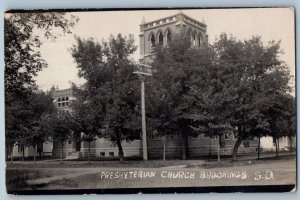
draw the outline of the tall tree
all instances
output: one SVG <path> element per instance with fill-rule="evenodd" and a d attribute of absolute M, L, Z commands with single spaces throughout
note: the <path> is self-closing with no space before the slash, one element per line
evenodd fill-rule
<path fill-rule="evenodd" d="M 152 65 L 154 69 L 153 78 L 149 83 L 151 86 L 148 93 L 148 105 L 149 115 L 155 122 L 156 129 L 161 133 L 168 134 L 176 134 L 182 141 L 182 159 L 186 159 L 188 156 L 188 138 L 192 136 L 197 136 L 200 132 L 193 128 L 195 121 L 195 115 L 197 101 L 192 97 L 190 93 L 194 86 L 193 82 L 196 78 L 205 80 L 206 69 L 212 64 L 213 53 L 210 48 L 205 47 L 201 48 L 191 48 L 191 44 L 190 39 L 187 33 L 182 32 L 179 34 L 174 36 L 167 47 L 158 46 L 156 49 L 155 56 Z M 205 86 L 206 82 L 199 82 L 199 88 Z"/>
<path fill-rule="evenodd" d="M 87 81 L 84 88 L 87 90 L 87 97 L 97 111 L 98 112 L 102 112 L 104 116 L 105 131 L 103 136 L 111 139 L 112 143 L 117 144 L 119 151 L 119 158 L 122 163 L 124 160 L 124 155 L 122 145 L 122 140 L 131 141 L 139 137 L 140 126 L 137 119 L 137 109 L 139 98 L 137 92 L 138 80 L 133 73 L 134 67 L 132 60 L 130 60 L 130 56 L 136 49 L 134 42 L 133 36 L 125 37 L 119 34 L 116 37 L 112 36 L 101 44 L 92 39 L 84 40 L 76 38 L 77 44 L 70 49 L 79 69 L 79 76 L 84 77 Z"/>
<path fill-rule="evenodd" d="M 5 68 L 4 80 L 5 86 L 5 118 L 7 145 L 11 148 L 15 142 L 23 143 L 25 144 L 23 135 L 28 129 L 27 115 L 31 113 L 30 108 L 30 103 L 36 89 L 34 78 L 36 74 L 48 65 L 41 57 L 39 50 L 38 50 L 42 43 L 37 33 L 43 33 L 46 38 L 50 39 L 54 39 L 59 36 L 59 30 L 61 30 L 61 34 L 70 33 L 70 31 L 78 20 L 76 17 L 63 13 L 56 13 L 52 12 L 44 13 L 37 12 L 35 13 L 6 13 L 4 20 L 4 34 Z"/>
<path fill-rule="evenodd" d="M 232 111 L 232 116 L 231 125 L 238 127 L 238 138 L 233 150 L 233 160 L 236 160 L 238 149 L 243 140 L 250 136 L 256 136 L 251 134 L 256 132 L 251 130 L 253 129 L 253 119 L 258 119 L 262 112 L 262 107 L 257 106 L 257 103 L 265 104 L 269 101 L 269 105 L 275 101 L 271 101 L 273 96 L 279 93 L 286 94 L 289 90 L 289 79 L 290 79 L 287 67 L 278 57 L 281 52 L 280 47 L 280 43 L 272 41 L 268 45 L 264 45 L 259 37 L 254 37 L 249 40 L 239 41 L 232 37 L 228 38 L 226 34 L 222 34 L 219 40 L 215 43 L 214 47 L 217 54 L 217 64 L 229 69 L 233 72 L 230 78 L 229 90 L 231 94 L 235 94 L 235 99 L 227 104 L 228 108 Z M 260 120 L 261 124 L 259 125 L 267 125 L 264 120 Z"/>
<path fill-rule="evenodd" d="M 76 91 L 77 99 L 74 105 L 72 105 L 73 112 L 72 116 L 73 120 L 73 128 L 74 134 L 80 135 L 83 133 L 81 140 L 88 143 L 88 163 L 91 163 L 91 144 L 97 137 L 101 137 L 104 124 L 104 113 L 101 104 L 98 103 L 97 99 L 91 99 L 94 97 L 88 97 L 88 91 L 84 89 L 78 88 L 76 86 L 72 88 Z"/>

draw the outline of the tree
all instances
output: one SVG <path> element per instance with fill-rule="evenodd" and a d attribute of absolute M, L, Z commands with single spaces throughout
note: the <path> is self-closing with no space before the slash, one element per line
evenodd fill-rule
<path fill-rule="evenodd" d="M 74 87 L 73 87 L 77 94 L 77 100 L 75 104 L 74 104 L 72 108 L 74 111 L 72 115 L 73 119 L 73 126 L 74 134 L 78 134 L 79 136 L 82 132 L 84 134 L 83 135 L 80 140 L 87 142 L 88 144 L 88 163 L 90 164 L 91 162 L 90 143 L 94 141 L 98 135 L 99 138 L 100 137 L 102 133 L 101 131 L 103 128 L 104 117 L 103 113 L 104 113 L 101 108 L 101 104 L 97 103 L 97 99 L 88 99 L 87 96 L 87 90 L 83 90 L 76 87 L 76 86 Z"/>
<path fill-rule="evenodd" d="M 202 66 L 201 76 L 194 76 L 191 80 L 191 84 L 189 92 L 190 98 L 194 99 L 194 112 L 191 116 L 196 123 L 192 124 L 193 129 L 197 130 L 209 137 L 215 137 L 219 139 L 218 146 L 218 161 L 220 161 L 220 148 L 225 147 L 225 134 L 234 134 L 234 126 L 231 125 L 232 113 L 228 108 L 227 104 L 235 99 L 237 95 L 230 93 L 230 80 L 229 78 L 233 72 L 229 69 L 221 66 L 216 62 L 217 58 L 215 52 L 211 52 L 211 63 Z"/>
<path fill-rule="evenodd" d="M 42 44 L 40 39 L 35 30 L 43 31 L 42 32 L 47 39 L 54 39 L 59 36 L 57 30 L 61 30 L 63 34 L 68 33 L 78 20 L 78 19 L 73 16 L 63 13 L 56 13 L 52 12 L 44 13 L 28 13 L 6 13 L 4 23 L 5 70 L 4 78 L 5 84 L 5 111 L 6 137 L 7 139 L 6 146 L 10 148 L 17 142 L 24 148 L 24 145 L 29 145 L 23 134 L 25 134 L 28 129 L 28 120 L 31 112 L 30 103 L 36 89 L 34 78 L 36 74 L 48 65 L 42 58 L 38 49 Z"/>
<path fill-rule="evenodd" d="M 26 132 L 27 140 L 28 145 L 34 147 L 35 151 L 34 152 L 34 160 L 36 163 L 36 152 L 39 151 L 41 158 L 41 153 L 42 149 L 38 149 L 38 146 L 42 146 L 43 143 L 48 139 L 45 131 L 42 129 L 41 124 L 42 118 L 51 113 L 55 110 L 53 106 L 52 101 L 53 100 L 51 92 L 36 91 L 30 100 L 29 109 L 31 111 L 31 115 L 29 118 L 29 120 Z"/>
<path fill-rule="evenodd" d="M 14 99 L 11 95 L 7 95 L 6 97 L 7 103 L 4 105 L 6 106 L 5 113 L 5 121 L 6 119 L 5 127 L 6 133 L 5 137 L 6 151 L 6 159 L 8 159 L 8 155 L 10 152 L 11 156 L 11 163 L 13 160 L 13 149 L 18 140 L 19 136 L 21 135 L 22 131 L 20 124 L 24 124 L 26 123 L 22 120 L 27 119 L 25 110 L 26 112 L 25 106 L 27 105 L 23 102 L 19 100 L 18 101 Z"/>
<path fill-rule="evenodd" d="M 55 12 L 41 13 L 37 12 L 35 13 L 32 12 L 28 13 L 7 13 L 4 22 L 4 26 L 5 30 L 4 34 L 5 50 L 5 92 L 20 94 L 24 90 L 28 89 L 29 87 L 33 86 L 34 82 L 33 77 L 37 75 L 38 72 L 47 66 L 47 63 L 42 59 L 38 49 L 42 44 L 39 36 L 34 31 L 38 29 L 43 31 L 44 35 L 47 39 L 54 39 L 59 36 L 58 30 L 61 30 L 63 34 L 67 33 L 71 33 L 71 29 L 78 20 L 76 17 L 63 13 L 53 13 Z"/>
<path fill-rule="evenodd" d="M 254 37 L 249 40 L 239 41 L 232 37 L 228 38 L 226 34 L 222 34 L 214 46 L 217 56 L 217 64 L 229 69 L 233 72 L 227 81 L 230 83 L 228 88 L 231 94 L 235 94 L 235 98 L 227 104 L 229 110 L 232 110 L 232 114 L 231 125 L 238 127 L 238 138 L 234 146 L 232 159 L 236 161 L 238 148 L 243 140 L 249 137 L 256 136 L 256 131 L 252 131 L 254 127 L 252 122 L 256 118 L 256 126 L 263 126 L 265 130 L 268 125 L 265 120 L 258 120 L 263 112 L 262 107 L 257 106 L 257 102 L 263 105 L 269 102 L 269 106 L 272 106 L 272 97 L 278 93 L 285 94 L 290 90 L 289 85 L 290 76 L 286 65 L 278 59 L 280 52 L 280 43 L 272 41 L 267 45 L 265 47 L 259 37 Z"/>
<path fill-rule="evenodd" d="M 135 91 L 137 91 L 138 79 L 133 73 L 134 69 L 133 63 L 129 57 L 136 49 L 133 37 L 131 34 L 128 38 L 118 34 L 116 37 L 112 36 L 101 44 L 92 39 L 84 40 L 76 38 L 77 43 L 71 50 L 79 71 L 78 75 L 88 80 L 84 86 L 87 92 L 86 95 L 91 104 L 98 114 L 102 113 L 105 116 L 103 121 L 105 129 L 103 133 L 104 137 L 110 138 L 111 142 L 117 145 L 119 150 L 119 158 L 122 163 L 124 160 L 124 155 L 122 145 L 122 140 L 130 141 L 139 138 L 140 125 L 137 119 L 137 110 L 139 98 Z"/>
<path fill-rule="evenodd" d="M 22 159 L 24 159 L 24 148 L 30 146 L 36 147 L 36 145 L 40 144 L 45 140 L 43 132 L 39 131 L 40 127 L 40 123 L 42 116 L 53 111 L 52 103 L 52 99 L 51 94 L 36 90 L 32 92 L 26 94 L 26 101 L 16 101 L 16 99 L 12 99 L 6 106 L 6 119 L 9 119 L 9 121 L 6 125 L 6 129 L 8 132 L 6 140 L 6 152 L 10 152 L 15 144 L 16 142 L 21 150 L 22 155 Z"/>
<path fill-rule="evenodd" d="M 72 122 L 71 113 L 58 110 L 56 111 L 58 112 L 54 112 L 50 114 L 49 114 L 43 118 L 42 119 L 41 124 L 41 128 L 47 135 L 53 143 L 56 143 L 61 145 L 61 165 L 63 162 L 64 153 L 63 151 L 64 145 L 67 140 L 71 137 L 73 132 L 72 130 L 73 126 Z"/>
<path fill-rule="evenodd" d="M 284 136 L 288 136 L 289 138 L 295 135 L 296 131 L 295 126 L 295 100 L 292 96 L 288 95 L 283 96 L 279 95 L 274 100 L 274 104 L 268 110 L 268 119 L 270 126 L 270 133 L 269 135 L 273 137 L 273 141 L 274 141 L 276 149 L 276 155 L 278 158 L 279 154 L 279 138 Z"/>
<path fill-rule="evenodd" d="M 182 139 L 182 159 L 186 159 L 188 156 L 188 138 L 192 136 L 198 136 L 201 132 L 195 129 L 195 113 L 199 113 L 197 106 L 197 100 L 191 96 L 191 92 L 193 89 L 196 78 L 205 80 L 206 71 L 211 64 L 212 63 L 213 53 L 210 48 L 205 47 L 201 48 L 195 48 L 191 47 L 191 43 L 187 33 L 182 32 L 179 34 L 174 36 L 174 37 L 167 47 L 157 46 L 155 53 L 155 57 L 151 65 L 154 67 L 153 79 L 149 81 L 150 85 L 147 99 L 149 99 L 147 110 L 148 110 L 150 119 L 155 121 L 155 129 L 157 129 L 159 133 L 163 133 L 167 135 L 176 135 Z M 200 85 L 197 86 L 200 88 L 205 86 L 206 82 L 197 81 Z"/>

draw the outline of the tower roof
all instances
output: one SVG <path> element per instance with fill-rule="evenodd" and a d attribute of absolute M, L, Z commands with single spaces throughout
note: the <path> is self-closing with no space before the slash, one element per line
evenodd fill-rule
<path fill-rule="evenodd" d="M 143 21 L 142 24 L 140 24 L 142 30 L 150 29 L 156 27 L 172 23 L 180 22 L 181 23 L 187 23 L 198 28 L 203 29 L 205 30 L 207 26 L 204 22 L 201 22 L 185 14 L 180 10 L 178 13 L 167 17 L 165 17 L 155 20 L 148 22 Z"/>

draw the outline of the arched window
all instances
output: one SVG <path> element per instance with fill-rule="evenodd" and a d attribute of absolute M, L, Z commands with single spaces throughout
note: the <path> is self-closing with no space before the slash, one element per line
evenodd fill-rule
<path fill-rule="evenodd" d="M 62 99 L 58 98 L 58 102 L 62 101 L 60 100 Z"/>
<path fill-rule="evenodd" d="M 196 35 L 196 31 L 193 35 L 193 39 L 192 37 L 193 40 L 192 41 L 194 46 L 196 46 L 196 40 L 197 36 Z"/>
<path fill-rule="evenodd" d="M 150 38 L 151 46 L 151 47 L 155 47 L 155 36 L 152 34 Z"/>
<path fill-rule="evenodd" d="M 188 35 L 190 38 L 191 43 L 193 43 L 193 38 L 191 29 L 189 29 L 188 34 Z"/>
<path fill-rule="evenodd" d="M 167 43 L 169 44 L 170 43 L 172 38 L 171 32 L 172 31 L 168 30 L 166 35 L 167 39 Z"/>
<path fill-rule="evenodd" d="M 62 101 L 65 101 L 64 97 L 63 96 Z"/>
<path fill-rule="evenodd" d="M 159 45 L 163 45 L 163 35 L 160 31 L 158 38 L 158 43 Z"/>
<path fill-rule="evenodd" d="M 198 39 L 198 45 L 201 46 L 203 41 L 202 42 L 202 37 L 200 32 Z"/>

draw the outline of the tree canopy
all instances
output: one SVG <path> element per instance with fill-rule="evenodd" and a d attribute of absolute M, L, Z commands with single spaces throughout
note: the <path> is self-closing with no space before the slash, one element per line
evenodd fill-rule
<path fill-rule="evenodd" d="M 182 156 L 184 160 L 187 156 L 187 145 L 189 136 L 196 136 L 200 133 L 192 127 L 195 126 L 195 114 L 200 112 L 196 109 L 198 102 L 191 94 L 197 79 L 206 79 L 207 71 L 213 60 L 214 56 L 212 49 L 204 47 L 202 48 L 191 48 L 191 43 L 188 36 L 184 31 L 182 33 L 174 36 L 174 37 L 167 47 L 158 46 L 156 50 L 155 57 L 152 64 L 154 71 L 152 80 L 149 82 L 148 97 L 148 104 L 149 116 L 155 123 L 155 127 L 161 135 L 166 134 L 177 135 L 183 139 L 183 154 Z M 205 82 L 198 81 L 198 87 L 205 87 Z"/>
<path fill-rule="evenodd" d="M 139 124 L 138 107 L 139 97 L 137 92 L 138 88 L 138 80 L 133 73 L 134 69 L 133 61 L 130 60 L 130 56 L 137 48 L 134 44 L 134 40 L 132 34 L 127 37 L 119 34 L 116 36 L 111 36 L 108 40 L 101 43 L 98 42 L 93 39 L 86 39 L 76 38 L 76 43 L 71 50 L 79 71 L 78 75 L 85 78 L 87 80 L 84 86 L 86 101 L 93 105 L 95 112 L 88 113 L 90 115 L 97 114 L 97 113 L 103 117 L 100 123 L 103 127 L 102 136 L 110 139 L 113 143 L 117 145 L 119 149 L 119 157 L 122 162 L 124 159 L 124 155 L 121 143 L 123 140 L 130 141 L 139 138 L 140 122 Z"/>
<path fill-rule="evenodd" d="M 9 145 L 6 147 L 11 148 L 14 143 L 18 142 L 23 145 L 28 145 L 28 139 L 32 142 L 37 139 L 35 133 L 40 132 L 37 127 L 39 123 L 42 111 L 46 112 L 45 107 L 52 105 L 52 100 L 48 95 L 38 91 L 34 79 L 38 72 L 47 67 L 47 63 L 40 56 L 39 48 L 42 44 L 39 33 L 43 33 L 46 39 L 54 39 L 58 37 L 62 34 L 71 33 L 71 30 L 78 20 L 76 17 L 62 12 L 60 13 L 51 12 L 43 13 L 38 12 L 30 13 L 6 13 L 4 20 L 4 40 L 5 62 L 4 84 L 5 86 L 5 109 L 6 139 Z M 32 130 L 32 134 L 25 134 L 31 132 Z"/>
<path fill-rule="evenodd" d="M 184 136 L 196 136 L 202 133 L 211 136 L 227 133 L 233 133 L 237 127 L 237 141 L 232 155 L 235 161 L 239 145 L 244 140 L 250 138 L 277 134 L 283 131 L 272 131 L 272 111 L 278 107 L 278 99 L 289 96 L 291 89 L 289 82 L 291 78 L 286 64 L 278 58 L 281 53 L 280 42 L 271 41 L 266 46 L 257 35 L 248 40 L 241 41 L 222 33 L 213 46 L 205 46 L 201 48 L 194 48 L 184 32 L 179 35 L 166 47 L 158 47 L 153 64 L 155 71 L 151 85 L 150 103 L 151 117 L 155 119 L 158 131 L 169 134 L 180 134 Z M 284 112 L 283 106 L 280 111 Z M 184 155 L 187 152 L 183 150 Z"/>

